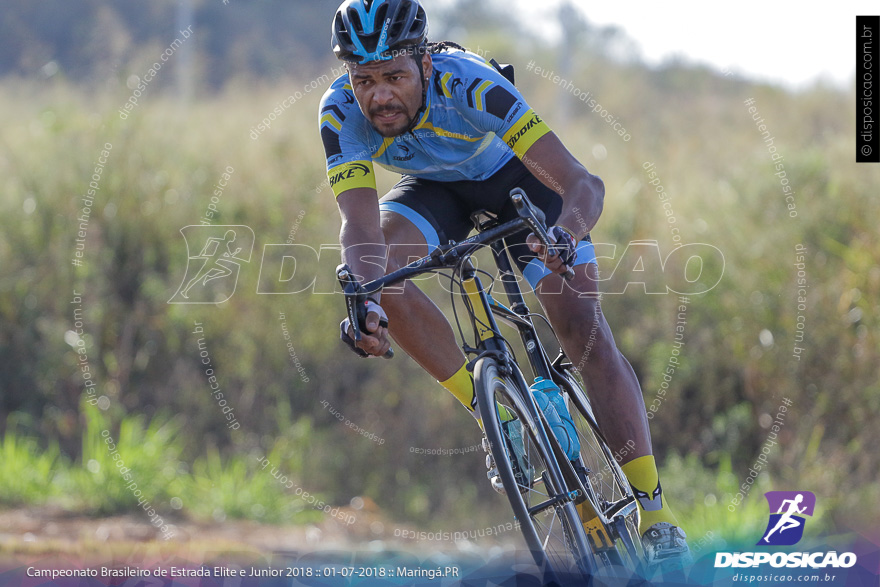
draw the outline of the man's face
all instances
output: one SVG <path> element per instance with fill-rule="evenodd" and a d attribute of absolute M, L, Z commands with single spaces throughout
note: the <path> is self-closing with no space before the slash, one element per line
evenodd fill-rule
<path fill-rule="evenodd" d="M 376 62 L 360 65 L 349 65 L 350 78 L 357 101 L 364 115 L 375 129 L 384 137 L 393 137 L 402 134 L 422 104 L 422 85 L 421 74 L 414 58 L 410 55 L 398 55 L 393 60 Z M 426 78 L 431 78 L 431 56 L 427 54 L 421 57 Z"/>

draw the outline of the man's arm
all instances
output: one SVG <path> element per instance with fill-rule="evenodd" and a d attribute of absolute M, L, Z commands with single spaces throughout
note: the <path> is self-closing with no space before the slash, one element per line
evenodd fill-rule
<path fill-rule="evenodd" d="M 559 193 L 563 200 L 563 208 L 556 224 L 572 232 L 578 242 L 596 225 L 603 209 L 605 189 L 604 184 L 600 178 L 589 173 L 586 169 L 570 152 L 553 132 L 549 132 L 536 141 L 529 149 L 522 159 L 527 168 L 545 185 Z"/>
<path fill-rule="evenodd" d="M 384 267 L 378 264 L 365 261 L 366 257 L 386 258 L 384 235 L 380 227 L 380 218 L 377 191 L 371 188 L 355 188 L 343 192 L 337 199 L 342 222 L 340 233 L 340 243 L 343 248 L 342 257 L 362 283 L 382 277 L 384 273 Z M 380 293 L 375 296 L 378 302 Z"/>
<path fill-rule="evenodd" d="M 576 243 L 590 232 L 597 222 L 603 209 L 605 189 L 601 179 L 589 173 L 586 169 L 570 152 L 553 132 L 548 132 L 536 141 L 528 150 L 522 158 L 523 163 L 543 184 L 560 194 L 563 201 L 562 211 L 555 224 L 571 232 Z M 566 269 L 559 256 L 548 257 L 545 250 L 533 234 L 526 239 L 528 244 L 550 270 L 560 274 Z"/>
<path fill-rule="evenodd" d="M 347 264 L 362 283 L 378 279 L 385 274 L 385 262 L 387 249 L 381 228 L 377 191 L 373 188 L 353 188 L 342 193 L 336 198 L 342 221 L 340 233 L 340 243 L 343 248 L 342 255 L 343 262 Z M 390 347 L 387 335 L 387 329 L 379 326 L 379 316 L 374 311 L 367 314 L 366 328 L 374 335 L 364 335 L 357 346 L 370 354 L 380 356 L 385 354 Z M 380 302 L 381 291 L 370 296 Z M 366 258 L 375 258 L 381 262 L 369 262 Z"/>

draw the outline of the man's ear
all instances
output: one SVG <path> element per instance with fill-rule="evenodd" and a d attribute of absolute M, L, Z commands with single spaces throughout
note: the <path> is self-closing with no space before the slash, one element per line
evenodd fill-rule
<path fill-rule="evenodd" d="M 432 58 L 430 53 L 426 49 L 426 51 L 422 58 L 422 67 L 426 80 L 430 79 L 433 73 L 432 62 Z"/>

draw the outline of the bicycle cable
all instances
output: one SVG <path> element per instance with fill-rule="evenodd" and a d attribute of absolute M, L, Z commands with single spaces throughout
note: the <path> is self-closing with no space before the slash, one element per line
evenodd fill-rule
<path fill-rule="evenodd" d="M 463 300 L 466 308 L 467 309 L 474 324 L 481 325 L 488 330 L 492 330 L 494 334 L 498 335 L 499 334 L 490 327 L 490 325 L 486 324 L 481 320 L 477 318 L 474 307 L 471 303 L 471 301 L 466 292 L 463 285 L 463 281 L 459 283 L 463 296 Z"/>
<path fill-rule="evenodd" d="M 452 309 L 455 323 L 459 333 L 459 337 L 461 342 L 460 346 L 464 349 L 469 348 L 466 342 L 459 318 L 455 301 L 455 292 L 453 286 L 457 284 L 461 290 L 463 287 L 460 281 L 455 279 L 455 274 L 447 274 L 443 272 L 437 271 L 435 272 L 450 280 L 450 286 L 449 290 L 450 298 L 450 302 Z"/>
<path fill-rule="evenodd" d="M 500 332 L 477 318 L 474 311 L 467 293 L 464 289 L 463 282 L 459 280 L 454 281 L 459 285 L 465 305 L 473 322 L 480 325 L 484 326 L 487 330 L 491 330 L 495 336 L 503 342 L 506 347 L 509 354 L 515 359 L 515 353 L 513 347 L 508 339 Z M 492 284 L 486 291 L 487 295 L 491 296 L 492 288 L 496 279 L 495 276 L 484 270 L 479 269 L 475 269 L 475 273 L 481 273 L 490 280 Z M 456 272 L 458 272 L 458 265 L 456 265 Z"/>
<path fill-rule="evenodd" d="M 547 317 L 542 314 L 535 312 L 530 312 L 525 315 L 527 317 L 537 317 L 541 318 L 548 327 L 559 348 L 562 349 L 562 345 L 556 332 L 552 325 Z M 547 346 L 542 344 L 542 346 L 546 352 Z M 536 332 L 537 335 L 537 329 Z"/>

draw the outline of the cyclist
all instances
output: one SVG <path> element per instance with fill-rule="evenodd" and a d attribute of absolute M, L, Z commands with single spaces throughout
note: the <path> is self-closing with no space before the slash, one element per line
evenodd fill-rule
<path fill-rule="evenodd" d="M 479 208 L 496 212 L 503 221 L 517 217 L 507 194 L 517 186 L 544 212 L 557 253 L 552 255 L 527 231 L 507 241 L 509 251 L 546 311 L 567 355 L 577 363 L 594 399 L 597 418 L 614 452 L 634 443 L 621 465 L 638 497 L 642 538 L 650 564 L 680 561 L 689 554 L 685 536 L 665 501 L 655 464 L 641 388 L 629 363 L 619 352 L 601 310 L 597 287 L 598 271 L 589 232 L 596 223 L 603 208 L 604 184 L 581 165 L 527 103 L 513 84 L 484 59 L 451 43 L 427 44 L 427 15 L 418 0 L 346 0 L 338 9 L 332 24 L 332 47 L 337 57 L 347 63 L 348 73 L 337 78 L 321 100 L 319 120 L 329 179 L 343 220 L 340 235 L 344 262 L 364 281 L 374 280 L 450 240 L 463 240 L 471 229 L 470 214 Z M 355 345 L 348 321 L 343 321 L 341 337 L 360 355 L 381 356 L 390 348 L 389 335 L 480 421 L 471 374 L 448 321 L 431 300 L 410 281 L 403 288 L 374 295 L 369 301 L 366 328 L 371 332 Z M 403 176 L 380 200 L 376 189 L 373 162 Z M 566 284 L 559 275 L 572 266 L 576 278 Z"/>

